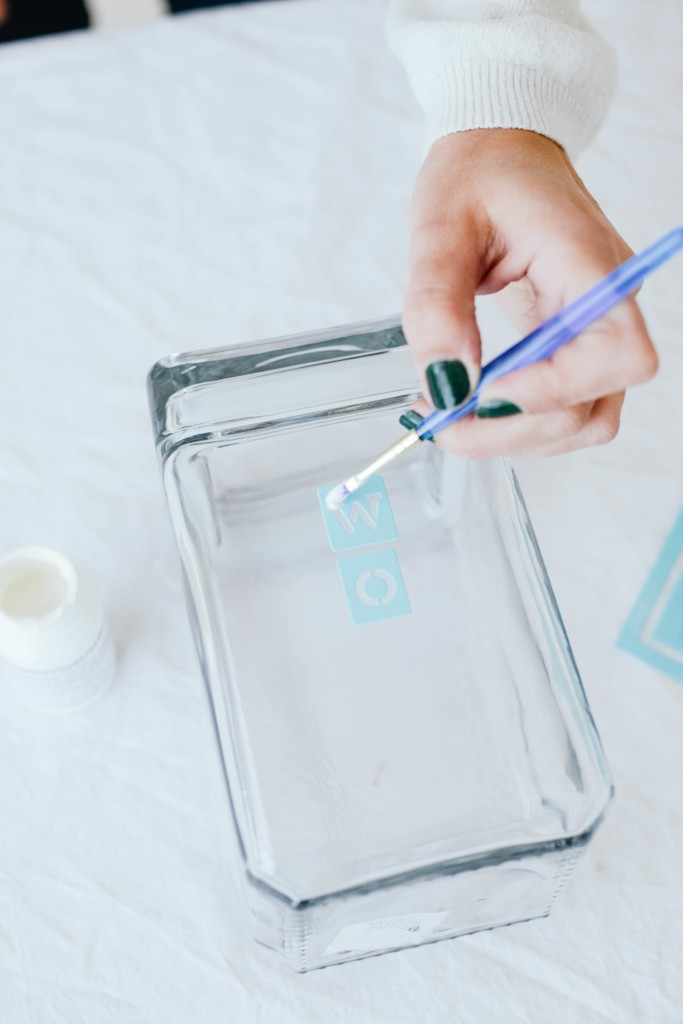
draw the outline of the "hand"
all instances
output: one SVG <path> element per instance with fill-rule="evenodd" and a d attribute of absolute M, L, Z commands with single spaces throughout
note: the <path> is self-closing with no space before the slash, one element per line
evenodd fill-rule
<path fill-rule="evenodd" d="M 445 136 L 431 147 L 416 184 L 412 208 L 411 270 L 403 317 L 404 328 L 434 407 L 449 408 L 461 403 L 480 379 L 481 346 L 474 308 L 474 295 L 503 291 L 500 299 L 522 337 L 633 255 L 586 189 L 560 146 L 533 131 L 488 128 Z M 498 379 L 482 392 L 478 413 L 437 434 L 437 443 L 447 451 L 475 458 L 504 454 L 553 455 L 612 440 L 617 432 L 626 387 L 649 380 L 657 371 L 658 359 L 636 301 L 628 298 L 547 360 Z M 415 408 L 425 416 L 433 407 L 423 400 Z"/>

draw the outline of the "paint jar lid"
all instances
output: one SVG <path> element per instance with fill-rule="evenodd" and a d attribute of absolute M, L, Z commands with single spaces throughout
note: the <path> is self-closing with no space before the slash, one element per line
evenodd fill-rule
<path fill-rule="evenodd" d="M 58 551 L 40 547 L 27 547 L 13 551 L 0 561 L 0 656 L 6 663 L 10 679 L 29 704 L 52 709 L 76 706 L 89 702 L 105 688 L 113 677 L 114 665 L 113 652 L 100 604 L 88 580 L 80 575 L 71 561 Z"/>

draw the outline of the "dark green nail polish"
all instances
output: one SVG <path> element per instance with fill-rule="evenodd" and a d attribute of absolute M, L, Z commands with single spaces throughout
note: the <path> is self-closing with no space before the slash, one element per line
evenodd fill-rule
<path fill-rule="evenodd" d="M 451 409 L 461 404 L 467 396 L 470 390 L 470 384 L 467 371 L 463 363 L 457 360 L 445 360 L 432 363 L 427 367 L 426 374 L 427 381 L 432 401 L 437 409 Z"/>
<path fill-rule="evenodd" d="M 425 418 L 415 411 L 413 410 L 409 410 L 400 416 L 399 423 L 407 429 L 415 429 L 423 420 Z"/>
<path fill-rule="evenodd" d="M 521 413 L 521 409 L 513 403 L 502 400 L 494 400 L 476 408 L 476 416 L 479 418 L 499 418 L 513 415 Z"/>
<path fill-rule="evenodd" d="M 399 417 L 399 423 L 407 429 L 409 430 L 414 429 L 420 425 L 423 421 L 424 417 L 414 410 L 409 410 Z M 434 441 L 434 437 L 431 436 L 423 439 L 425 440 Z"/>

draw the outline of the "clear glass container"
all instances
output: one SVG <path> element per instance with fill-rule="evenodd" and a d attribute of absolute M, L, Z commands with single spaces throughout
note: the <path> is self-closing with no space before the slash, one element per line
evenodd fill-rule
<path fill-rule="evenodd" d="M 337 514 L 326 513 L 318 496 L 401 434 L 398 418 L 419 391 L 413 363 L 397 319 L 329 331 L 168 358 L 151 369 L 149 389 L 156 441 L 186 584 L 189 611 L 221 750 L 255 935 L 299 971 L 546 915 L 605 811 L 612 792 L 604 756 L 516 479 L 506 461 L 468 462 L 445 456 L 429 441 L 398 460 Z"/>

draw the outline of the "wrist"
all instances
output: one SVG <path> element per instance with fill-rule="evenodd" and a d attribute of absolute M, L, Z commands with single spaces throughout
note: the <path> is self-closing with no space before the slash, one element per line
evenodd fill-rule
<path fill-rule="evenodd" d="M 493 128 L 463 129 L 449 133 L 434 141 L 430 149 L 430 154 L 444 152 L 457 153 L 465 157 L 485 153 L 497 154 L 505 158 L 518 154 L 536 154 L 540 157 L 570 163 L 568 156 L 560 143 L 538 131 L 528 129 L 497 127 Z"/>

